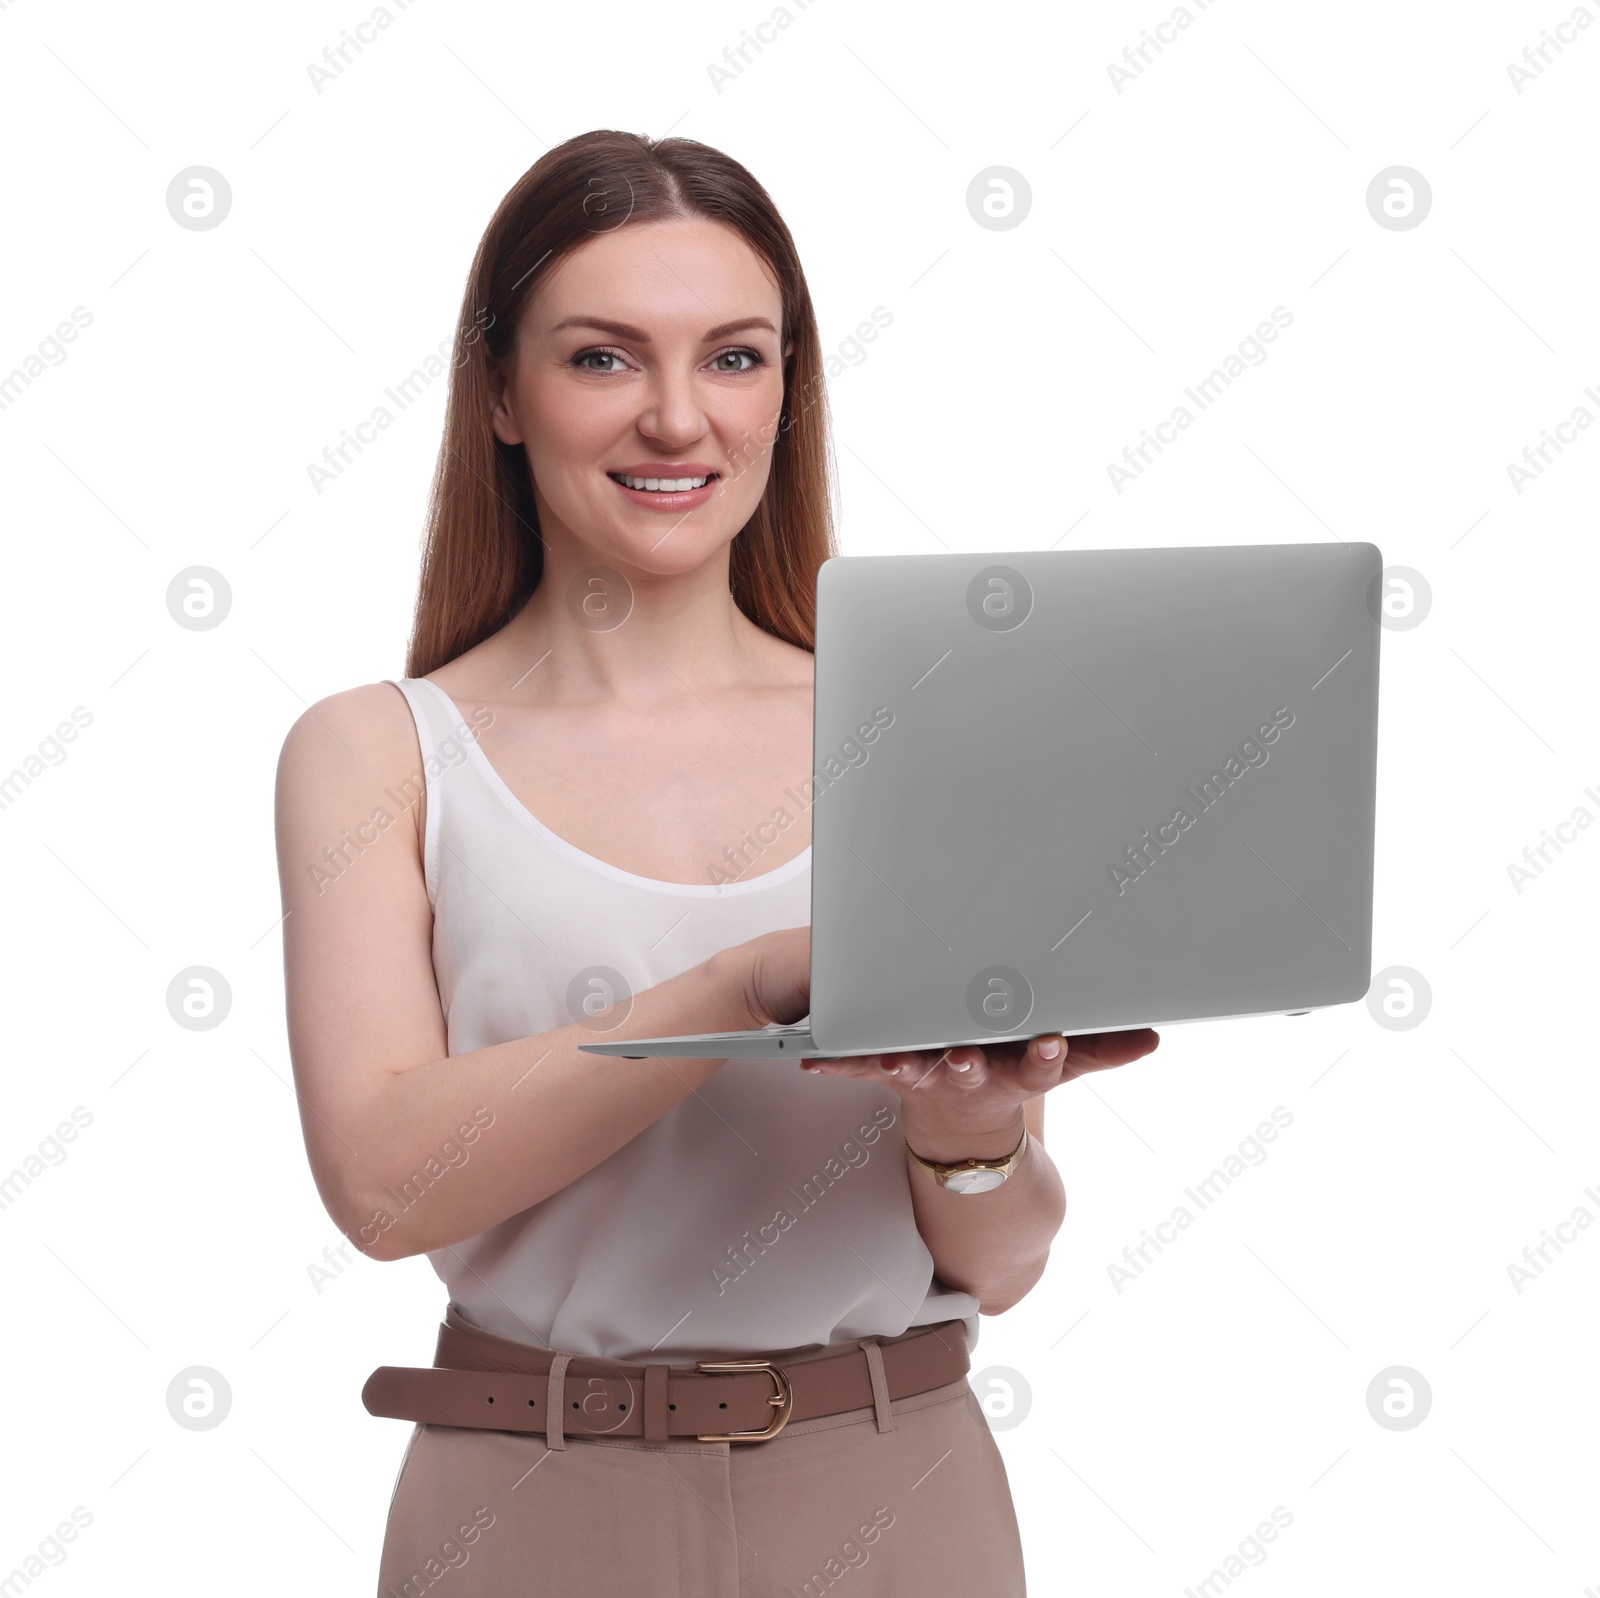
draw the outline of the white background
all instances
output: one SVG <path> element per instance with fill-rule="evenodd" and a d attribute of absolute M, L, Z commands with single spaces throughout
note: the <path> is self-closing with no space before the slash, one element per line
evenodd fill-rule
<path fill-rule="evenodd" d="M 1506 867 L 1600 789 L 1594 713 L 1597 428 L 1516 492 L 1506 468 L 1579 406 L 1600 417 L 1594 159 L 1600 27 L 1584 30 L 1519 91 L 1507 71 L 1569 5 L 1357 4 L 1334 11 L 1217 0 L 1119 92 L 1106 68 L 1172 11 L 1163 0 L 1073 8 L 999 3 L 966 13 L 818 0 L 720 90 L 707 72 L 767 4 L 545 8 L 416 0 L 319 94 L 306 69 L 370 12 L 361 4 L 95 6 L 14 0 L 0 7 L 0 199 L 5 219 L 0 376 L 81 305 L 93 322 L 0 412 L 6 538 L 0 772 L 14 768 L 81 704 L 93 722 L 0 816 L 10 1003 L 0 1176 L 81 1105 L 93 1122 L 0 1212 L 6 1378 L 1 1578 L 81 1505 L 93 1522 L 27 1591 L 369 1592 L 405 1425 L 368 1418 L 357 1394 L 375 1363 L 427 1363 L 443 1293 L 426 1261 L 354 1262 L 317 1291 L 306 1268 L 339 1240 L 307 1171 L 285 1043 L 271 785 L 282 734 L 309 702 L 402 671 L 424 497 L 443 416 L 440 384 L 319 495 L 305 468 L 451 333 L 472 251 L 498 198 L 547 147 L 594 126 L 688 135 L 729 151 L 768 187 L 796 236 L 830 349 L 881 304 L 893 323 L 832 385 L 846 553 L 1369 539 L 1432 589 L 1424 622 L 1384 633 L 1374 968 L 1410 967 L 1433 993 L 1422 1025 L 1391 1031 L 1359 1003 L 1309 1016 L 1169 1028 L 1155 1057 L 1053 1094 L 1047 1135 L 1071 1204 L 1044 1281 L 1017 1310 L 985 1323 L 974 1364 L 1022 1374 L 1032 1408 L 1000 1437 L 1037 1593 L 1181 1594 L 1281 1505 L 1293 1522 L 1231 1586 L 1266 1593 L 1571 1594 L 1600 1587 L 1594 1347 L 1600 1228 L 1587 1227 L 1519 1293 L 1506 1267 L 1578 1208 L 1600 1217 L 1593 1032 L 1595 828 L 1516 891 Z M 1293 324 L 1135 483 L 1116 491 L 1106 469 L 1279 305 Z M 1294 1121 L 1212 1208 L 1120 1293 L 1106 1270 L 1280 1104 Z M 225 973 L 233 1006 L 222 1027 L 190 1033 L 167 1015 L 167 983 L 191 964 Z M 222 571 L 234 596 L 223 626 L 190 632 L 168 617 L 167 584 L 191 564 Z M 167 1383 L 195 1364 L 227 1377 L 233 1409 L 214 1431 L 185 1431 L 167 1416 Z M 164 202 L 173 175 L 198 164 L 226 175 L 233 209 L 213 231 L 177 227 Z M 1433 208 L 1414 229 L 1380 227 L 1365 203 L 1370 179 L 1397 164 L 1426 176 Z M 1433 1396 L 1421 1425 L 1390 1431 L 1368 1414 L 1368 1383 L 1391 1365 L 1420 1372 Z M 975 224 L 966 188 L 991 165 L 1024 175 L 1032 211 L 1009 231 Z"/>

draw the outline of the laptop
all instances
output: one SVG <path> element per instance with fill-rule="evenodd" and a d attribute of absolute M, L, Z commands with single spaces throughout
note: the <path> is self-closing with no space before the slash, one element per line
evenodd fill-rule
<path fill-rule="evenodd" d="M 1294 1013 L 1362 1000 L 1370 982 L 1382 554 L 1374 544 L 1338 542 L 829 558 L 818 571 L 812 817 L 810 1015 L 797 1026 L 582 1043 L 584 1052 L 617 1056 L 822 1058 Z"/>

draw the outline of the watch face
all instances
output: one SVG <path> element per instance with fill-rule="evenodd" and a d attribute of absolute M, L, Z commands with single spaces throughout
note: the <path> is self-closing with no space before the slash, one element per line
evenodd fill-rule
<path fill-rule="evenodd" d="M 1006 1173 L 996 1169 L 978 1169 L 953 1173 L 944 1184 L 950 1190 L 963 1193 L 987 1191 L 999 1186 L 1006 1180 Z"/>

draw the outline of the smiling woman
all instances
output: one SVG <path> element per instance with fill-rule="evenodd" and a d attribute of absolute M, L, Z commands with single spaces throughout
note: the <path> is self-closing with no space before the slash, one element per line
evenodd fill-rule
<path fill-rule="evenodd" d="M 631 421 L 642 396 L 664 406 L 667 430 L 684 426 L 670 412 L 713 398 L 719 460 L 653 460 L 669 470 L 698 465 L 717 476 L 715 528 L 728 549 L 728 586 L 739 609 L 763 630 L 809 651 L 814 634 L 814 570 L 835 551 L 829 511 L 823 359 L 811 302 L 791 236 L 763 190 L 736 163 L 690 140 L 648 141 L 609 131 L 570 141 L 529 170 L 500 203 L 475 257 L 456 333 L 463 361 L 453 380 L 430 517 L 429 544 L 408 672 L 422 677 L 510 619 L 539 582 L 550 535 L 544 523 L 572 488 L 583 511 L 613 520 L 620 501 L 650 508 L 638 495 L 608 491 L 596 477 L 652 464 Z M 683 387 L 657 397 L 655 387 L 676 370 Z M 544 314 L 541 324 L 523 314 L 537 292 Z M 678 536 L 670 553 L 686 559 L 694 545 Z M 737 311 L 720 320 L 706 309 L 713 302 Z M 689 420 L 690 436 L 706 437 L 705 423 Z M 613 307 L 643 307 L 640 314 L 606 315 Z M 567 452 L 576 443 L 582 467 Z"/>
<path fill-rule="evenodd" d="M 290 1041 L 308 1156 L 326 1206 L 354 1245 L 380 1261 L 426 1254 L 449 1292 L 433 1368 L 375 1370 L 362 1396 L 371 1413 L 413 1422 L 389 1509 L 378 1590 L 420 1594 L 448 1570 L 456 1598 L 518 1593 L 734 1598 L 830 1585 L 843 1537 L 871 1544 L 871 1559 L 849 1565 L 855 1598 L 949 1586 L 1009 1598 L 1025 1590 L 1017 1524 L 1002 1459 L 966 1376 L 980 1312 L 1006 1309 L 1037 1281 L 1063 1210 L 1061 1182 L 1041 1143 L 1041 1095 L 1069 1075 L 1061 1042 L 940 1064 L 833 1062 L 810 1070 L 747 1058 L 613 1060 L 578 1046 L 627 1022 L 647 1036 L 789 1024 L 808 1012 L 814 579 L 832 549 L 822 348 L 794 243 L 768 195 L 740 164 L 700 144 L 597 131 L 550 150 L 505 196 L 478 248 L 461 309 L 406 674 L 323 698 L 290 729 L 279 765 L 278 820 Z M 326 893 L 305 863 L 392 793 L 408 799 L 386 842 Z M 706 871 L 756 829 L 760 870 Z"/>

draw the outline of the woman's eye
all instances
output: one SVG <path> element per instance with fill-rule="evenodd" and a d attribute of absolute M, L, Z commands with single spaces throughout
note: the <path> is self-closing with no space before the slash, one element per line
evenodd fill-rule
<path fill-rule="evenodd" d="M 725 351 L 712 358 L 712 367 L 714 371 L 731 375 L 751 371 L 765 364 L 764 359 L 758 351 L 746 348 Z M 592 349 L 581 352 L 572 358 L 571 365 L 582 370 L 603 373 L 610 373 L 620 370 L 620 364 L 604 365 L 590 364 L 594 362 L 621 363 L 622 357 L 619 352 L 605 349 Z M 742 362 L 747 364 L 723 364 Z"/>

